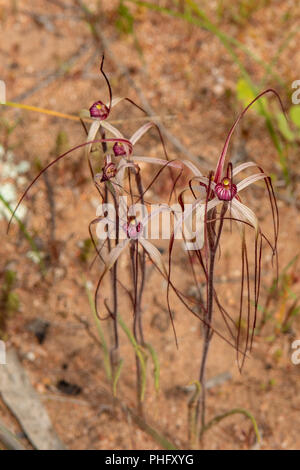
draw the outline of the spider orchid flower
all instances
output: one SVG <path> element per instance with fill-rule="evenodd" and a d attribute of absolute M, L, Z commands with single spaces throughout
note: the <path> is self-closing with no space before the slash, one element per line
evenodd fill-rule
<path fill-rule="evenodd" d="M 164 168 L 174 168 L 182 170 L 185 165 L 198 175 L 202 175 L 197 169 L 194 164 L 188 161 L 170 160 L 168 157 L 160 131 L 156 124 L 152 122 L 147 123 L 142 126 L 128 139 L 117 129 L 113 126 L 106 122 L 104 127 L 112 133 L 116 141 L 112 147 L 113 155 L 106 155 L 104 161 L 104 166 L 101 174 L 96 174 L 94 178 L 97 181 L 100 175 L 100 182 L 104 182 L 110 180 L 114 185 L 116 190 L 120 193 L 122 192 L 125 174 L 125 170 L 129 168 L 134 168 L 139 171 L 138 163 L 146 163 L 160 166 Z M 158 130 L 163 148 L 165 158 L 162 158 L 134 155 L 134 147 L 139 140 L 153 127 Z M 95 139 L 98 131 L 103 124 L 97 121 L 91 125 L 87 140 Z M 86 147 L 86 155 L 88 159 L 91 147 L 90 145 Z M 108 178 L 106 172 L 109 169 L 109 176 Z"/>
<path fill-rule="evenodd" d="M 131 157 L 131 159 L 127 159 L 123 158 L 118 163 L 113 161 L 113 157 L 110 155 L 106 155 L 104 161 L 104 165 L 101 172 L 94 175 L 94 181 L 97 187 L 100 189 L 99 183 L 104 183 L 109 181 L 113 186 L 116 192 L 120 196 L 124 191 L 124 186 L 125 170 L 131 168 L 134 173 L 136 174 L 140 172 L 140 168 L 138 163 L 150 163 L 162 166 L 162 170 L 166 167 L 170 167 L 182 170 L 182 166 L 181 162 L 171 161 L 166 160 L 157 158 L 145 157 Z M 154 181 L 152 181 L 151 186 Z M 147 189 L 149 189 L 149 185 Z"/>
<path fill-rule="evenodd" d="M 192 209 L 185 214 L 185 217 L 189 217 L 194 209 L 200 207 L 203 221 L 205 217 L 205 207 L 207 212 L 226 202 L 229 205 L 232 216 L 237 220 L 239 224 L 244 222 L 254 227 L 257 233 L 259 229 L 258 219 L 253 211 L 241 202 L 241 192 L 250 185 L 260 180 L 265 180 L 270 200 L 273 217 L 275 243 L 274 250 L 276 249 L 276 245 L 278 233 L 278 215 L 276 202 L 270 177 L 263 171 L 261 167 L 254 162 L 249 162 L 243 163 L 234 168 L 230 162 L 227 165 L 225 176 L 224 173 L 225 160 L 230 140 L 237 125 L 246 112 L 259 98 L 268 93 L 273 93 L 277 97 L 284 113 L 283 106 L 280 97 L 276 91 L 272 89 L 267 89 L 261 93 L 254 99 L 250 103 L 240 114 L 234 123 L 229 132 L 215 170 L 213 177 L 204 177 L 199 170 L 195 171 L 195 168 L 190 167 L 194 175 L 193 180 L 198 180 L 201 186 L 205 188 L 207 193 L 206 198 L 200 197 L 194 201 Z M 244 170 L 251 167 L 259 168 L 259 172 L 249 176 L 236 184 L 234 177 Z M 204 235 L 202 238 L 202 247 L 204 243 Z M 204 232 L 204 223 L 203 225 L 203 234 Z"/>
<path fill-rule="evenodd" d="M 117 172 L 117 168 L 115 164 L 113 162 L 109 161 L 109 155 L 102 170 L 101 182 L 107 181 L 116 176 Z"/>
<path fill-rule="evenodd" d="M 104 103 L 103 101 L 99 100 L 93 103 L 89 109 L 89 111 L 83 110 L 82 117 L 91 117 L 94 121 L 91 126 L 89 131 L 87 140 L 94 140 L 97 133 L 101 126 L 115 135 L 122 138 L 122 137 L 118 130 L 113 126 L 107 122 L 111 109 L 115 106 L 122 101 L 127 101 L 145 113 L 146 112 L 142 108 L 129 98 L 123 97 L 112 98 L 112 91 L 110 83 L 106 74 L 105 73 L 103 68 L 104 64 L 104 56 L 103 54 L 100 66 L 100 72 L 103 76 L 106 82 L 108 88 L 109 98 L 108 102 Z M 123 147 L 121 143 L 118 143 L 114 148 L 115 155 L 127 155 L 129 150 L 126 146 Z M 91 149 L 90 145 L 86 150 L 87 156 Z M 125 152 L 121 149 L 126 148 Z"/>
<path fill-rule="evenodd" d="M 120 221 L 121 230 L 119 243 L 108 253 L 107 257 L 103 256 L 97 247 L 94 239 L 91 233 L 91 237 L 94 245 L 99 256 L 104 262 L 105 266 L 99 278 L 95 293 L 95 304 L 96 312 L 98 312 L 98 301 L 100 289 L 103 280 L 108 271 L 113 267 L 122 253 L 132 244 L 139 245 L 149 257 L 163 276 L 167 279 L 168 273 L 160 252 L 157 247 L 146 239 L 145 235 L 149 221 L 163 211 L 171 211 L 170 207 L 162 204 L 156 211 L 151 211 L 151 214 L 146 213 L 140 221 L 136 216 L 130 215 L 127 207 L 124 207 L 124 201 L 121 197 L 121 205 L 123 204 L 121 211 L 123 215 L 126 210 L 125 216 L 124 214 Z M 100 222 L 101 218 L 100 216 L 91 223 L 96 223 Z"/>
<path fill-rule="evenodd" d="M 214 298 L 223 318 L 227 329 L 236 346 L 238 366 L 242 368 L 248 351 L 251 350 L 256 324 L 261 275 L 262 249 L 262 240 L 266 240 L 275 256 L 277 268 L 277 243 L 279 226 L 278 211 L 271 180 L 261 167 L 252 161 L 241 164 L 234 168 L 231 162 L 225 164 L 226 155 L 231 137 L 237 125 L 246 112 L 259 98 L 268 93 L 273 93 L 277 97 L 284 112 L 281 100 L 277 92 L 272 89 L 267 89 L 258 95 L 240 114 L 229 131 L 215 170 L 207 177 L 202 175 L 200 171 L 190 167 L 194 175 L 189 183 L 189 187 L 182 191 L 179 197 L 180 205 L 183 205 L 183 193 L 190 189 L 194 198 L 192 206 L 182 214 L 182 220 L 189 220 L 195 215 L 200 218 L 200 233 L 197 238 L 197 243 L 187 250 L 195 250 L 207 282 L 207 298 L 205 318 L 210 325 L 205 334 L 205 341 L 209 344 Z M 217 298 L 213 282 L 215 257 L 219 244 L 225 219 L 236 221 L 242 234 L 241 257 L 241 283 L 239 317 L 237 323 L 230 317 Z M 241 202 L 242 191 L 252 184 L 261 180 L 265 182 L 269 197 L 273 220 L 274 242 L 273 246 L 261 230 L 257 217 L 251 209 Z M 245 230 L 247 225 L 255 229 L 253 290 L 250 286 L 250 269 Z M 246 335 L 241 366 L 239 360 L 241 337 L 241 323 L 244 310 L 244 292 L 245 288 L 247 293 Z M 257 167 L 259 171 L 237 182 L 236 177 L 242 170 Z M 179 227 L 180 220 L 175 226 L 169 249 L 169 279 L 171 276 L 171 253 L 175 234 Z M 201 195 L 197 198 L 194 190 L 193 181 L 200 183 Z M 219 215 L 216 209 L 220 205 L 221 209 Z M 203 355 L 203 365 L 206 360 L 206 355 Z M 229 209 L 230 213 L 227 218 L 226 213 Z M 204 196 L 202 192 L 204 187 Z"/>
<path fill-rule="evenodd" d="M 95 140 L 97 134 L 101 127 L 110 133 L 119 140 L 115 142 L 112 149 L 114 156 L 121 159 L 116 172 L 119 176 L 117 183 L 123 182 L 125 169 L 129 166 L 131 166 L 130 161 L 151 163 L 157 165 L 175 166 L 177 168 L 182 168 L 182 164 L 186 165 L 197 172 L 195 166 L 190 162 L 183 162 L 175 164 L 166 165 L 169 160 L 162 136 L 159 128 L 155 122 L 149 122 L 143 125 L 128 139 L 115 127 L 107 121 L 111 108 L 123 100 L 127 100 L 132 104 L 145 113 L 141 107 L 128 98 L 118 98 L 112 99 L 112 93 L 109 81 L 103 69 L 104 55 L 101 62 L 100 70 L 107 84 L 109 93 L 109 102 L 105 104 L 101 101 L 95 102 L 90 108 L 90 114 L 95 120 L 91 125 L 87 137 L 87 142 Z M 158 132 L 163 148 L 165 159 L 154 158 L 141 156 L 132 156 L 132 148 L 151 128 L 155 128 Z M 85 149 L 86 158 L 89 159 L 89 155 L 91 151 L 92 145 L 87 145 Z M 111 176 L 114 171 L 112 165 L 110 168 Z M 103 181 L 114 177 L 105 179 L 105 175 Z M 126 144 L 129 140 L 130 144 Z"/>
<path fill-rule="evenodd" d="M 194 164 L 187 160 L 170 160 L 168 157 L 164 142 L 157 124 L 150 122 L 144 124 L 128 139 L 117 129 L 107 122 L 104 123 L 94 122 L 91 127 L 87 139 L 89 140 L 96 137 L 96 135 L 101 125 L 111 132 L 115 139 L 121 139 L 116 141 L 112 148 L 114 156 L 109 156 L 110 161 L 114 161 L 117 168 L 116 174 L 109 178 L 111 182 L 116 184 L 116 188 L 119 192 L 123 188 L 123 184 L 126 168 L 133 167 L 138 169 L 137 164 L 140 163 L 146 163 L 160 166 L 164 168 L 173 168 L 183 170 L 184 165 L 188 168 L 197 176 L 202 176 L 202 174 Z M 138 142 L 151 128 L 157 128 L 163 148 L 164 156 L 166 158 L 161 158 L 145 156 L 139 156 L 134 154 L 134 147 Z M 90 149 L 90 145 L 86 150 L 87 156 Z M 101 182 L 105 181 L 105 178 L 101 180 Z M 95 177 L 99 177 L 98 173 Z"/>
<path fill-rule="evenodd" d="M 109 116 L 111 109 L 115 106 L 120 102 L 124 100 L 128 101 L 135 106 L 143 111 L 145 111 L 137 105 L 130 99 L 126 97 L 122 97 L 112 98 L 112 90 L 107 76 L 104 71 L 104 56 L 103 54 L 100 66 L 100 72 L 103 76 L 106 82 L 108 88 L 109 98 L 108 104 L 103 102 L 104 101 L 99 100 L 92 104 L 92 105 L 89 109 L 89 116 L 95 120 L 102 121 L 106 120 Z M 87 114 L 86 111 L 83 111 L 83 115 Z"/>
<path fill-rule="evenodd" d="M 90 115 L 94 120 L 90 127 L 87 137 L 87 142 L 95 140 L 98 132 L 102 128 L 110 133 L 115 137 L 120 140 L 115 142 L 112 149 L 115 157 L 128 158 L 132 155 L 131 149 L 141 138 L 148 130 L 154 127 L 157 129 L 163 148 L 166 161 L 168 157 L 164 143 L 160 130 L 156 123 L 152 122 L 148 122 L 142 126 L 133 134 L 129 140 L 130 144 L 126 145 L 126 140 L 127 140 L 121 132 L 107 121 L 111 109 L 123 100 L 125 100 L 129 102 L 146 114 L 143 108 L 142 108 L 129 98 L 112 98 L 112 90 L 108 79 L 103 69 L 104 55 L 101 62 L 100 70 L 107 84 L 109 93 L 109 102 L 105 104 L 105 103 L 99 100 L 92 105 L 89 110 Z M 85 150 L 86 157 L 88 158 L 91 151 L 92 145 L 88 145 Z M 156 159 L 151 162 L 153 163 L 158 164 L 163 164 Z"/>

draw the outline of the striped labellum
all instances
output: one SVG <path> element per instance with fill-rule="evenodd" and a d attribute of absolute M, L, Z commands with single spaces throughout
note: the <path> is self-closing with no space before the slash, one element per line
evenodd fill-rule
<path fill-rule="evenodd" d="M 237 193 L 237 186 L 231 182 L 233 181 L 228 177 L 226 177 L 222 179 L 222 181 L 215 186 L 215 193 L 219 200 L 226 201 L 230 201 L 234 198 Z"/>

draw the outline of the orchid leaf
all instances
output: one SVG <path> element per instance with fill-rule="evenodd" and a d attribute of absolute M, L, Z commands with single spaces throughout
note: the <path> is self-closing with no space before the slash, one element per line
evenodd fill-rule
<path fill-rule="evenodd" d="M 141 393 L 140 400 L 143 401 L 144 399 L 145 392 L 146 386 L 146 364 L 145 360 L 144 353 L 141 348 L 136 341 L 133 335 L 120 315 L 118 315 L 118 321 L 121 327 L 127 336 L 130 342 L 134 349 L 136 355 L 140 363 L 141 369 Z"/>
<path fill-rule="evenodd" d="M 122 358 L 119 362 L 118 366 L 115 373 L 113 380 L 113 394 L 115 398 L 117 395 L 117 386 L 121 373 L 121 372 L 123 365 L 124 362 Z"/>
<path fill-rule="evenodd" d="M 252 414 L 248 411 L 242 408 L 237 408 L 216 416 L 203 427 L 200 434 L 201 438 L 204 432 L 205 432 L 213 426 L 221 421 L 227 417 L 236 414 L 241 414 L 247 417 L 251 422 L 258 442 L 260 443 L 261 441 L 260 435 L 256 421 Z"/>
<path fill-rule="evenodd" d="M 160 383 L 160 367 L 159 360 L 157 354 L 155 350 L 151 344 L 147 343 L 145 345 L 149 352 L 154 366 L 154 372 L 153 370 L 154 375 L 154 379 L 155 389 L 157 393 L 159 391 Z"/>
<path fill-rule="evenodd" d="M 295 136 L 293 132 L 291 130 L 285 116 L 282 112 L 280 112 L 276 114 L 276 117 L 279 129 L 284 138 L 289 142 L 293 142 L 295 140 Z"/>
<path fill-rule="evenodd" d="M 292 121 L 299 129 L 300 127 L 300 106 L 298 105 L 294 105 L 293 107 L 292 105 L 289 111 L 289 114 Z"/>

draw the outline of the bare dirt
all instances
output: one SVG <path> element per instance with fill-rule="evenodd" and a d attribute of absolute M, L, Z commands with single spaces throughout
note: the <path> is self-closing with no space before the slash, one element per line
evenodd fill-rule
<path fill-rule="evenodd" d="M 27 208 L 26 226 L 46 255 L 47 272 L 43 278 L 38 265 L 28 258 L 29 245 L 15 224 L 7 237 L 5 220 L 1 220 L 0 273 L 7 267 L 17 272 L 17 292 L 20 302 L 19 310 L 8 319 L 5 337 L 8 346 L 16 348 L 33 383 L 48 411 L 58 435 L 70 449 L 159 449 L 159 445 L 118 408 L 113 410 L 103 364 L 102 350 L 91 335 L 97 335 L 84 286 L 85 279 L 96 285 L 100 267 L 98 262 L 89 270 L 90 255 L 87 262 L 82 261 L 80 243 L 88 238 L 88 223 L 94 218 L 97 193 L 90 181 L 88 168 L 80 151 L 48 172 L 55 199 L 55 238 L 51 233 L 49 194 L 42 178 L 24 203 Z M 117 1 L 103 2 L 103 14 L 99 19 L 103 35 L 109 42 L 105 65 L 115 96 L 129 96 L 139 104 L 141 99 L 115 65 L 119 62 L 128 68 L 130 76 L 169 130 L 191 152 L 205 160 L 203 172 L 214 167 L 228 131 L 241 107 L 235 96 L 235 88 L 241 73 L 221 44 L 209 31 L 189 25 L 180 20 L 137 9 L 135 30 L 143 55 L 141 59 L 132 35 L 121 34 L 115 27 Z M 74 1 L 8 1 L 0 0 L 0 78 L 6 81 L 7 99 L 75 115 L 98 99 L 107 100 L 107 91 L 98 71 L 102 48 L 94 40 Z M 208 449 L 299 449 L 300 413 L 300 367 L 291 363 L 291 343 L 300 337 L 300 324 L 297 316 L 285 334 L 278 332 L 274 324 L 299 294 L 299 278 L 294 264 L 287 299 L 279 298 L 273 306 L 273 316 L 254 341 L 252 354 L 246 361 L 242 374 L 238 371 L 235 351 L 218 337 L 214 337 L 208 361 L 207 379 L 228 371 L 233 378 L 207 392 L 207 414 L 209 418 L 234 408 L 246 408 L 256 418 L 262 437 L 261 445 L 257 445 L 250 421 L 239 415 L 231 416 L 207 432 L 201 447 Z M 202 340 L 200 323 L 172 297 L 179 347 L 177 351 L 166 305 L 166 283 L 147 261 L 148 278 L 143 309 L 146 337 L 158 353 L 161 369 L 160 392 L 156 396 L 149 362 L 144 418 L 181 448 L 187 447 L 187 402 L 190 396 L 182 389 L 198 378 Z M 299 216 L 297 206 L 299 194 L 299 174 L 296 148 L 290 147 L 289 163 L 293 181 L 293 197 L 285 186 L 276 152 L 261 117 L 251 111 L 238 130 L 230 150 L 235 162 L 253 159 L 276 177 L 281 229 L 278 248 L 280 272 L 299 251 Z M 58 133 L 64 132 L 66 142 L 59 147 L 61 151 L 84 141 L 85 135 L 79 123 L 27 111 L 3 108 L 1 112 L 1 143 L 13 150 L 17 162 L 27 159 L 31 164 L 24 183 L 17 187 L 18 196 L 37 172 L 39 164 L 45 164 L 56 155 Z M 295 2 L 264 2 L 244 21 L 236 21 L 234 2 L 227 1 L 221 17 L 217 18 L 215 2 L 204 2 L 206 11 L 226 33 L 238 39 L 268 62 L 282 42 L 282 29 L 291 30 L 300 14 Z M 217 268 L 218 288 L 224 305 L 237 317 L 238 278 L 240 274 L 239 235 L 228 228 L 222 247 L 222 261 Z M 135 409 L 135 357 L 125 335 L 121 332 L 121 352 L 124 364 L 118 388 L 120 400 Z M 295 36 L 278 62 L 276 72 L 289 85 L 295 78 L 295 64 L 300 63 L 299 36 Z M 267 230 L 272 226 L 267 196 L 261 187 L 250 188 L 244 198 Z M 122 102 L 112 114 L 111 122 L 121 120 L 120 128 L 129 136 L 140 123 L 141 112 Z M 192 281 L 184 253 L 177 249 L 174 258 L 173 278 L 182 291 L 189 293 Z M 162 156 L 159 140 L 154 131 L 142 141 L 138 149 L 143 155 Z M 261 301 L 263 306 L 273 277 L 270 254 L 266 252 L 262 276 Z M 41 345 L 28 326 L 37 317 L 50 322 L 45 339 Z M 0 401 L 0 417 L 9 428 L 20 436 L 20 426 Z M 76 396 L 67 395 L 56 387 L 61 379 L 81 388 Z M 257 82 L 263 78 L 262 69 L 243 56 L 250 74 Z M 119 309 L 127 324 L 131 325 L 132 315 L 128 301 L 123 298 Z M 266 85 L 276 87 L 289 107 L 289 95 L 271 77 Z M 159 183 L 152 195 L 155 199 L 166 195 L 167 182 Z M 169 155 L 174 158 L 186 157 L 166 139 Z M 18 124 L 7 138 L 4 121 Z M 57 73 L 74 53 L 75 59 L 63 74 Z M 129 267 L 125 256 L 121 261 L 125 281 Z M 222 330 L 223 324 L 216 311 L 215 325 Z M 168 244 L 162 243 L 166 258 Z M 103 327 L 109 337 L 108 327 L 105 322 Z M 25 436 L 21 441 L 30 448 Z M 97 2 L 88 2 L 93 10 Z M 293 15 L 288 15 L 293 4 Z"/>

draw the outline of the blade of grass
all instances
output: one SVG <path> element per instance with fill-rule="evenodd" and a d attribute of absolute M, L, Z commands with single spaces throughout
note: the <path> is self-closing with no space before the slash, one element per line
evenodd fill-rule
<path fill-rule="evenodd" d="M 242 414 L 248 418 L 252 423 L 254 431 L 256 435 L 257 440 L 260 444 L 261 440 L 257 424 L 255 419 L 252 414 L 248 411 L 242 408 L 237 408 L 216 416 L 203 427 L 200 434 L 200 439 L 206 431 L 216 424 L 217 424 L 224 419 L 229 416 L 236 414 Z"/>
<path fill-rule="evenodd" d="M 149 352 L 151 356 L 153 362 L 154 368 L 153 372 L 154 378 L 154 383 L 156 392 L 160 391 L 159 390 L 160 384 L 160 366 L 158 356 L 155 350 L 152 346 L 151 344 L 147 343 L 145 345 Z"/>
<path fill-rule="evenodd" d="M 120 315 L 118 315 L 118 321 L 121 327 L 127 336 L 130 342 L 133 347 L 136 354 L 140 362 L 141 368 L 141 377 L 142 381 L 141 386 L 141 398 L 140 396 L 141 401 L 143 401 L 145 393 L 146 381 L 146 364 L 144 356 L 142 351 L 140 347 L 137 343 L 133 335 L 130 330 L 125 323 Z"/>
<path fill-rule="evenodd" d="M 121 359 L 116 370 L 113 381 L 113 396 L 116 397 L 117 395 L 117 386 L 121 373 L 121 372 L 123 365 L 124 362 L 123 359 Z"/>
<path fill-rule="evenodd" d="M 192 382 L 195 386 L 195 390 L 188 403 L 188 441 L 191 449 L 196 449 L 198 445 L 199 428 L 199 424 L 197 418 L 197 408 L 201 392 L 201 385 L 199 381 Z"/>

